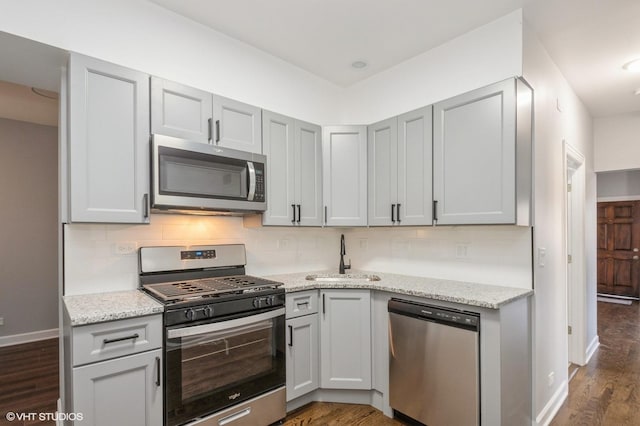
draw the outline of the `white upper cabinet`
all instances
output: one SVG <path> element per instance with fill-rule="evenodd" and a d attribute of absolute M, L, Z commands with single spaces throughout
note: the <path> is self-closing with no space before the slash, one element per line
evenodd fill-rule
<path fill-rule="evenodd" d="M 149 218 L 149 75 L 137 71 L 77 54 L 71 54 L 69 66 L 69 172 L 70 222 L 149 223 Z"/>
<path fill-rule="evenodd" d="M 408 225 L 432 225 L 432 107 L 428 106 L 369 126 L 368 131 L 368 225 L 373 226 Z"/>
<path fill-rule="evenodd" d="M 171 136 L 204 143 L 210 143 L 247 152 L 262 153 L 262 136 L 261 109 L 257 107 L 219 96 L 175 82 L 155 77 L 151 78 L 151 125 L 152 133 Z"/>
<path fill-rule="evenodd" d="M 257 107 L 219 96 L 213 94 L 213 108 L 215 143 L 221 146 L 244 151 L 257 153 L 261 154 L 263 152 L 262 143 L 262 127 L 261 116 L 262 110 Z"/>
<path fill-rule="evenodd" d="M 212 138 L 212 97 L 210 93 L 174 82 L 155 77 L 151 77 L 151 128 L 153 134 L 161 134 L 191 140 L 196 142 L 209 143 Z"/>
<path fill-rule="evenodd" d="M 516 224 L 516 80 L 510 79 L 437 103 L 434 107 L 434 157 L 433 161 L 435 220 L 437 224 Z"/>
<path fill-rule="evenodd" d="M 321 127 L 268 111 L 263 111 L 263 133 L 264 153 L 267 157 L 267 193 L 268 207 L 263 216 L 263 225 L 300 226 L 322 226 L 322 162 Z"/>
<path fill-rule="evenodd" d="M 322 147 L 323 155 L 323 187 L 324 213 L 324 224 L 328 226 L 367 226 L 367 135 L 366 126 L 328 126 L 323 129 Z"/>

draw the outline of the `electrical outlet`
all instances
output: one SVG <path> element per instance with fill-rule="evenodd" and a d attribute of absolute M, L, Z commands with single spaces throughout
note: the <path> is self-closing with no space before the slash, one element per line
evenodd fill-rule
<path fill-rule="evenodd" d="M 2 317 L 0 317 L 0 326 L 3 326 L 4 324 L 4 318 Z"/>
<path fill-rule="evenodd" d="M 556 373 L 553 372 L 549 373 L 547 383 L 549 387 L 553 386 L 555 379 L 555 374 Z"/>
<path fill-rule="evenodd" d="M 278 240 L 278 248 L 281 249 L 285 250 L 289 248 L 290 246 L 291 241 L 289 239 L 285 238 L 283 239 Z"/>
<path fill-rule="evenodd" d="M 117 255 L 129 255 L 135 253 L 137 249 L 137 245 L 136 242 L 117 242 L 119 243 L 115 243 L 113 248 L 114 250 L 114 254 Z"/>
<path fill-rule="evenodd" d="M 468 244 L 457 244 L 456 247 L 456 258 L 460 259 L 464 259 L 468 257 Z"/>
<path fill-rule="evenodd" d="M 359 248 L 362 250 L 367 250 L 368 246 L 368 239 L 364 238 L 360 238 L 362 239 L 359 239 Z"/>

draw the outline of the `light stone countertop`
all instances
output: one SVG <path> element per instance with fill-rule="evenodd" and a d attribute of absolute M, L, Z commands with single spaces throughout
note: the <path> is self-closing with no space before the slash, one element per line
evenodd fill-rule
<path fill-rule="evenodd" d="M 109 292 L 103 293 L 80 295 L 63 296 L 63 300 L 70 317 L 71 322 L 71 326 L 78 326 L 121 319 L 144 316 L 154 314 L 162 313 L 164 309 L 163 305 L 139 290 L 131 290 L 129 291 Z"/>
<path fill-rule="evenodd" d="M 376 275 L 382 279 L 378 281 L 369 281 L 359 280 L 334 282 L 305 280 L 307 275 L 316 274 L 335 274 L 335 271 L 317 271 L 313 272 L 273 275 L 265 277 L 272 280 L 284 283 L 285 292 L 293 292 L 314 289 L 337 288 L 358 288 L 385 291 L 400 294 L 416 296 L 425 298 L 493 309 L 498 309 L 502 306 L 521 298 L 533 295 L 533 290 L 476 283 L 384 273 L 368 271 L 350 271 L 345 277 L 356 274 Z"/>

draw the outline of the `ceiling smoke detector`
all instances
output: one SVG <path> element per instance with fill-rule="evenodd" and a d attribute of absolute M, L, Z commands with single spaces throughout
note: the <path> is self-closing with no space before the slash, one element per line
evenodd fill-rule
<path fill-rule="evenodd" d="M 359 60 L 358 61 L 354 61 L 351 65 L 354 69 L 363 69 L 367 67 L 368 66 L 367 62 Z"/>

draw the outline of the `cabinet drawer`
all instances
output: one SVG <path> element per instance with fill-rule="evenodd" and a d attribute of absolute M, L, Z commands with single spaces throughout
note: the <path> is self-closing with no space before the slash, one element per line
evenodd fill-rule
<path fill-rule="evenodd" d="M 286 295 L 286 318 L 293 318 L 318 312 L 318 294 L 317 290 L 312 290 L 300 292 L 290 293 Z"/>
<path fill-rule="evenodd" d="M 154 315 L 76 327 L 72 329 L 73 339 L 73 365 L 77 366 L 154 349 L 162 347 L 162 315 Z"/>

